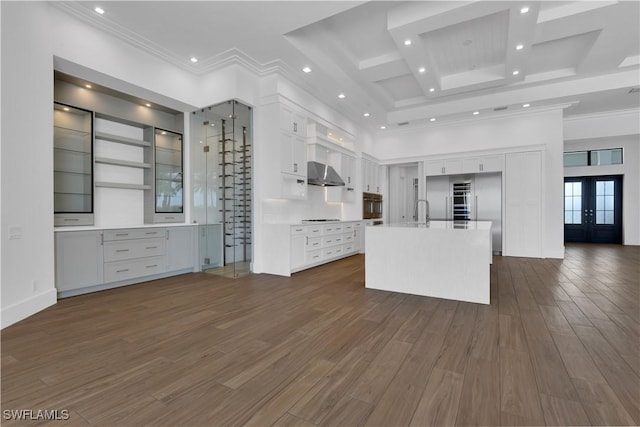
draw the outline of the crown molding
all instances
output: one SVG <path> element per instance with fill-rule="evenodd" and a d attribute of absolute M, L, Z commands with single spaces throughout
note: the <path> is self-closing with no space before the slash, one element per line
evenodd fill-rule
<path fill-rule="evenodd" d="M 565 122 L 569 122 L 587 120 L 625 116 L 629 115 L 631 116 L 638 117 L 640 114 L 640 108 L 630 108 L 632 109 L 615 110 L 593 113 L 569 116 L 564 119 Z"/>

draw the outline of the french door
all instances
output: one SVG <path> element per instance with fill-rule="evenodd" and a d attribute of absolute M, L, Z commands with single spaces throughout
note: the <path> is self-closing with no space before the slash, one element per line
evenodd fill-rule
<path fill-rule="evenodd" d="M 622 181 L 621 176 L 594 176 L 590 177 L 565 177 L 564 202 L 564 229 L 566 242 L 620 243 L 622 239 Z"/>

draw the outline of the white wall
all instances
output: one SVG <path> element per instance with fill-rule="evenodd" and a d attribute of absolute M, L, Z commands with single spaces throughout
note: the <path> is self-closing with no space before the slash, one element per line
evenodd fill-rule
<path fill-rule="evenodd" d="M 478 118 L 450 124 L 439 124 L 407 129 L 387 130 L 379 132 L 374 147 L 374 155 L 383 161 L 389 163 L 402 163 L 416 161 L 435 156 L 460 155 L 466 153 L 477 153 L 482 151 L 503 152 L 527 151 L 532 147 L 540 147 L 544 148 L 543 159 L 543 219 L 542 253 L 544 257 L 564 258 L 563 228 L 563 168 L 562 163 L 563 137 L 562 108 L 543 109 L 486 118 Z"/>
<path fill-rule="evenodd" d="M 623 148 L 623 165 L 578 167 L 564 168 L 564 176 L 575 176 L 623 175 L 623 210 L 622 214 L 623 228 L 623 245 L 640 245 L 640 110 L 626 110 L 604 114 L 584 115 L 566 119 L 564 125 L 565 151 L 571 151 L 590 150 L 604 148 Z"/>
<path fill-rule="evenodd" d="M 52 176 L 53 156 L 51 145 L 53 137 L 53 72 L 53 60 L 49 38 L 43 36 L 49 33 L 50 23 L 46 8 L 37 3 L 2 2 L 2 70 L 1 74 L 2 96 L 2 127 L 1 131 L 2 155 L 1 234 L 2 238 L 1 279 L 1 322 L 4 327 L 56 302 L 54 285 L 53 192 Z M 9 228 L 22 236 L 9 240 Z"/>

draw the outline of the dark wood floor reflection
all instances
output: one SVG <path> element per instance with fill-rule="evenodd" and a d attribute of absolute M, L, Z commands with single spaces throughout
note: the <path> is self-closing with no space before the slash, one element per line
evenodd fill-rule
<path fill-rule="evenodd" d="M 491 271 L 492 304 L 488 306 L 364 289 L 364 257 L 359 255 L 284 278 L 266 275 L 251 275 L 234 280 L 207 274 L 193 274 L 62 300 L 57 305 L 2 331 L 2 410 L 69 410 L 70 419 L 65 425 L 161 426 L 252 425 L 266 426 L 361 425 L 640 425 L 640 248 L 602 245 L 568 245 L 565 260 L 548 260 L 496 257 Z"/>

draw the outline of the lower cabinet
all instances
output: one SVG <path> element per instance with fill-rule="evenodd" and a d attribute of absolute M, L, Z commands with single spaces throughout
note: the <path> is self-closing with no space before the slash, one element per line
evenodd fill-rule
<path fill-rule="evenodd" d="M 143 228 L 78 231 L 61 230 L 56 232 L 56 286 L 60 297 L 70 296 L 154 279 L 194 271 L 195 257 L 195 226 L 179 226 L 177 227 L 147 227 Z"/>
<path fill-rule="evenodd" d="M 57 291 L 61 292 L 86 287 L 98 285 L 103 283 L 103 258 L 102 231 L 78 231 L 76 232 L 60 232 L 55 234 L 55 259 L 56 269 L 55 274 Z"/>
<path fill-rule="evenodd" d="M 292 273 L 339 259 L 340 258 L 358 253 L 360 249 L 357 244 L 362 226 L 360 221 L 333 223 L 321 225 L 297 225 L 290 228 L 290 237 L 291 241 L 290 250 L 290 269 Z"/>

